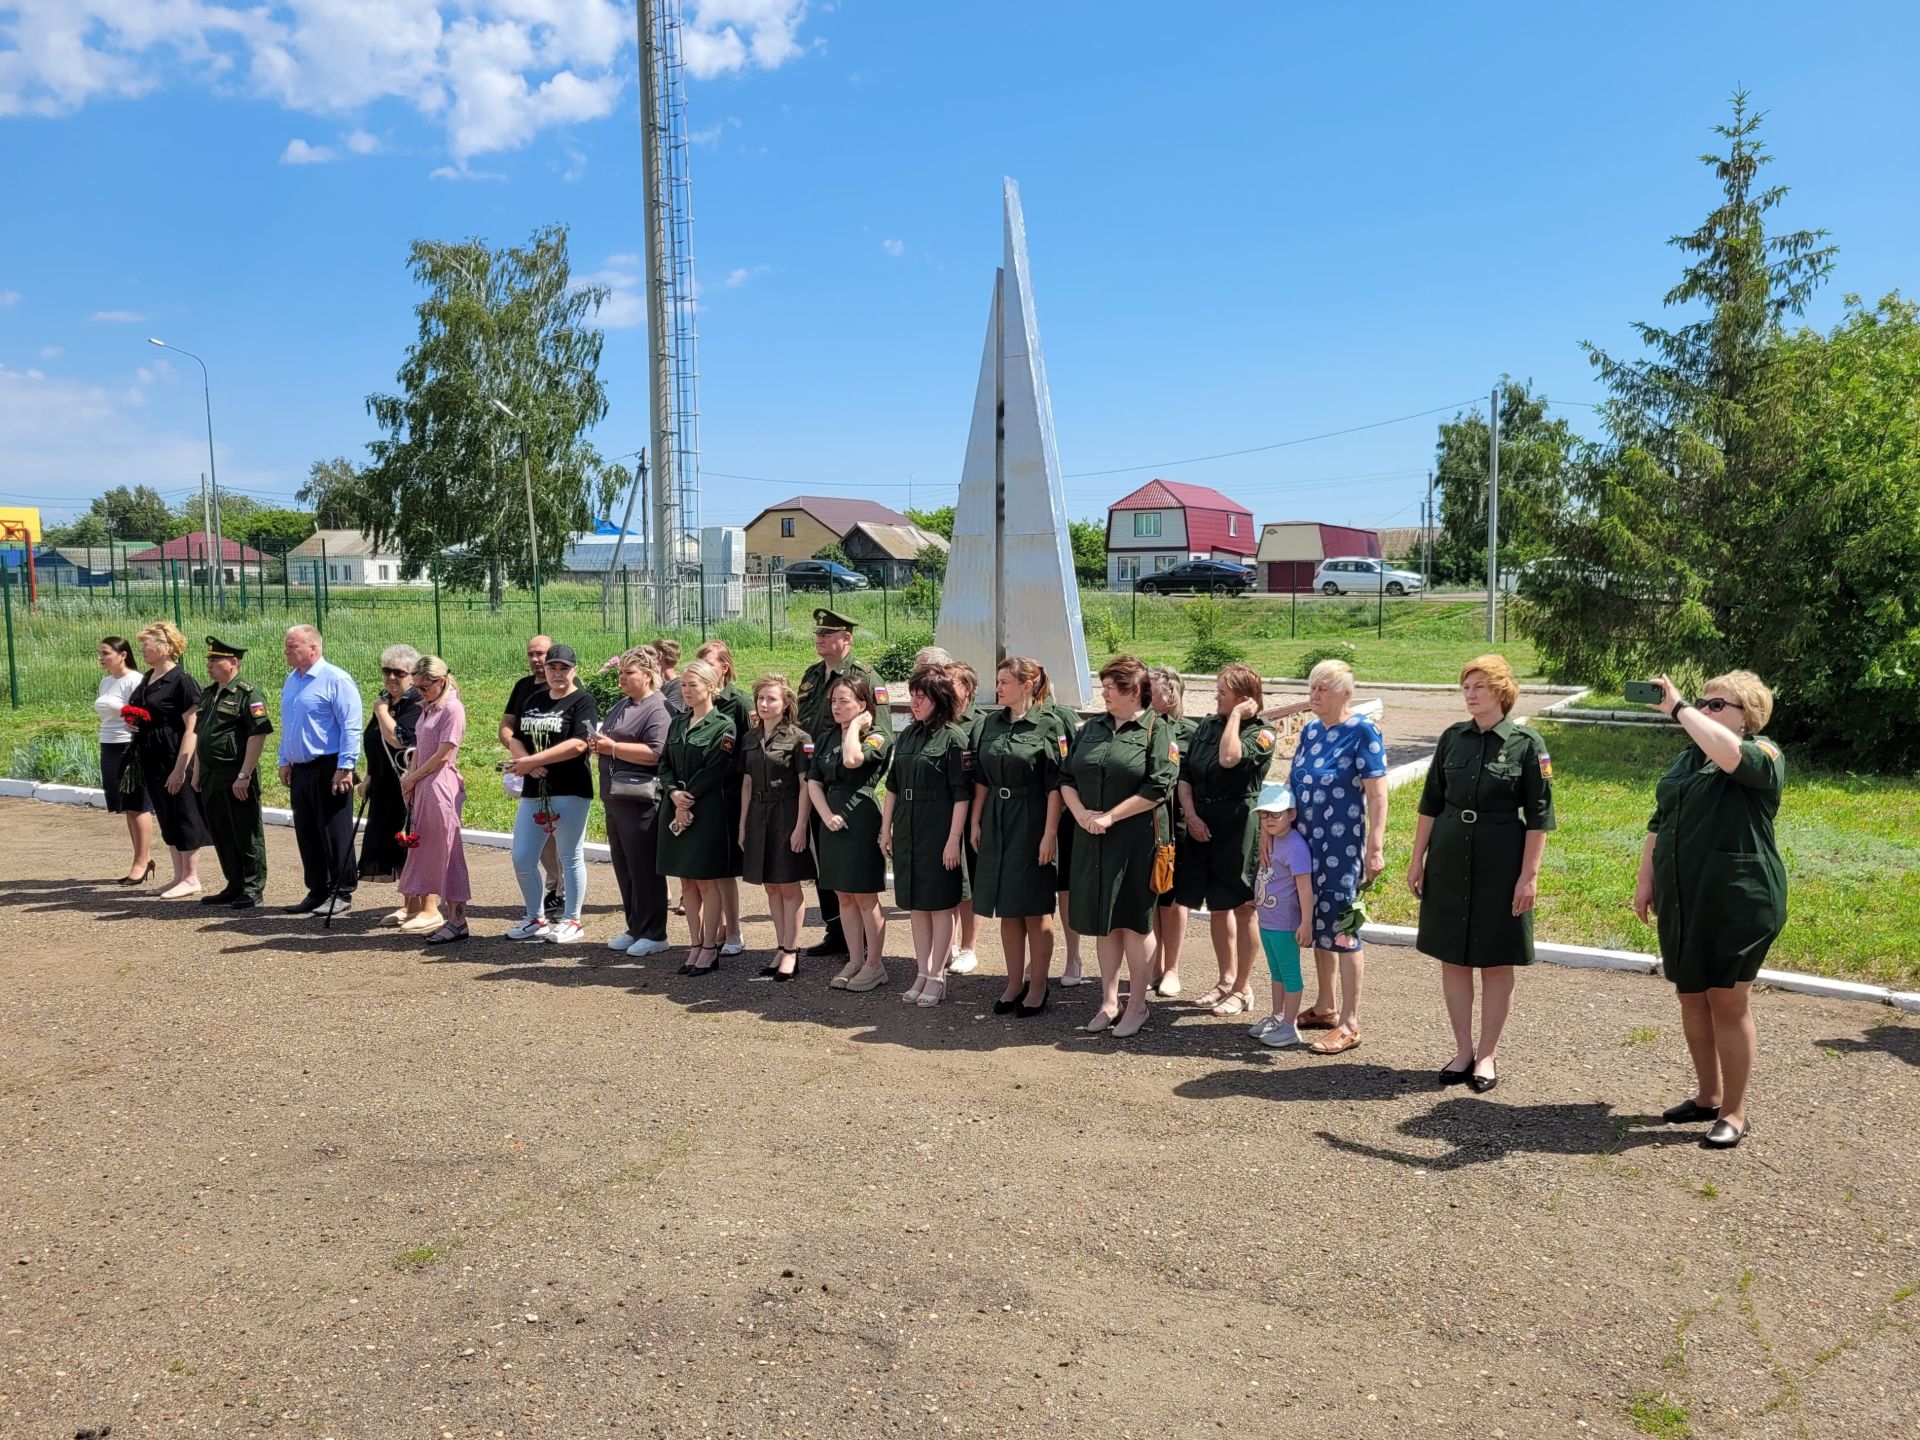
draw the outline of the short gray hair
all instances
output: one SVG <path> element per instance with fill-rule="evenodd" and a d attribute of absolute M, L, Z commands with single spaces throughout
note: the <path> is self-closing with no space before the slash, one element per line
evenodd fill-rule
<path fill-rule="evenodd" d="M 393 668 L 411 670 L 421 656 L 415 647 L 401 642 L 387 647 L 380 653 L 379 664 L 382 669 Z"/>
<path fill-rule="evenodd" d="M 1352 668 L 1345 660 L 1329 658 L 1321 661 L 1312 668 L 1308 678 L 1309 686 L 1322 683 L 1349 696 L 1354 692 L 1355 682 Z"/>
<path fill-rule="evenodd" d="M 936 645 L 928 645 L 921 648 L 915 655 L 914 666 L 915 670 L 931 666 L 947 667 L 954 663 L 954 657 L 945 649 Z"/>
<path fill-rule="evenodd" d="M 288 628 L 285 633 L 287 638 L 299 638 L 321 644 L 322 636 L 318 629 L 311 624 L 301 623 Z"/>

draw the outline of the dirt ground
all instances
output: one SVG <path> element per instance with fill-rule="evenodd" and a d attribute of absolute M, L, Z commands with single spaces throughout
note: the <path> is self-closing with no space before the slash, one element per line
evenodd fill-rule
<path fill-rule="evenodd" d="M 1431 965 L 1408 951 L 1377 950 L 1368 975 L 1362 1048 L 1336 1060 L 1262 1050 L 1232 1021 L 1164 1001 L 1132 1041 L 1074 1034 L 1095 1001 L 1080 988 L 1031 1021 L 994 1017 L 999 949 L 937 1009 L 827 990 L 820 966 L 792 984 L 755 983 L 751 954 L 706 980 L 676 977 L 677 958 L 590 971 L 603 949 L 514 946 L 491 938 L 440 951 L 377 929 L 371 902 L 334 927 L 269 911 L 236 916 L 103 886 L 125 854 L 118 818 L 7 799 L 0 822 L 0 1436 L 298 1435 L 356 1437 L 1203 1435 L 1909 1437 L 1920 1432 L 1920 1024 L 1862 1005 L 1765 995 L 1752 1140 L 1717 1154 L 1653 1117 L 1688 1090 L 1673 998 L 1657 980 L 1541 967 L 1525 975 L 1497 1090 L 1482 1098 L 1431 1082 L 1450 1050 Z M 504 930 L 513 893 L 504 855 L 474 851 L 478 932 Z M 272 900 L 295 899 L 291 835 L 271 830 Z M 612 876 L 592 866 L 592 932 L 608 935 Z M 1212 977 L 1203 937 L 1186 954 L 1190 996 Z M 751 890 L 749 940 L 769 942 Z"/>

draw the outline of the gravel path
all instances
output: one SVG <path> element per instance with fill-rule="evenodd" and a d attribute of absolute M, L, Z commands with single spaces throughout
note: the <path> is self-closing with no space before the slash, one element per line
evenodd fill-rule
<path fill-rule="evenodd" d="M 124 852 L 118 818 L 7 800 L 0 811 L 0 1435 L 36 1440 L 111 1425 L 113 1435 L 498 1436 L 1462 1436 L 1633 1436 L 1629 1407 L 1672 1401 L 1699 1435 L 1871 1439 L 1919 1433 L 1920 1026 L 1863 1006 L 1767 995 L 1753 1140 L 1725 1155 L 1648 1120 L 1684 1092 L 1684 1059 L 1670 992 L 1650 979 L 1542 967 L 1524 977 L 1499 1089 L 1483 1099 L 1430 1083 L 1448 1048 L 1431 966 L 1407 951 L 1378 951 L 1368 981 L 1364 1047 L 1338 1060 L 1260 1050 L 1231 1022 L 1168 1001 L 1132 1042 L 1073 1034 L 1093 1002 L 1083 988 L 1032 1022 L 992 1017 L 998 949 L 935 1010 L 827 990 L 817 967 L 793 985 L 754 983 L 751 955 L 705 981 L 675 977 L 673 961 L 592 971 L 579 962 L 606 952 L 477 941 L 440 952 L 374 930 L 372 901 L 333 930 L 275 912 L 226 917 L 97 884 Z M 503 930 L 512 891 L 504 855 L 474 852 L 479 931 Z M 291 900 L 291 836 L 269 831 L 274 898 Z M 1199 936 L 1187 952 L 1190 988 L 1212 970 Z M 770 938 L 752 903 L 749 940 Z"/>

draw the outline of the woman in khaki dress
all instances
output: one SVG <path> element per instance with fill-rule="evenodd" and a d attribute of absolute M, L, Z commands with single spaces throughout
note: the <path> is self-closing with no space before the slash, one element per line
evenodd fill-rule
<path fill-rule="evenodd" d="M 798 727 L 795 695 L 783 675 L 771 674 L 756 680 L 753 690 L 754 712 L 738 754 L 742 782 L 739 845 L 743 859 L 742 878 L 765 888 L 776 937 L 774 961 L 762 969 L 761 977 L 783 982 L 792 978 L 797 964 L 796 938 L 804 903 L 802 883 L 816 875 L 809 843 L 811 804 L 805 782 L 813 748 L 809 735 Z"/>

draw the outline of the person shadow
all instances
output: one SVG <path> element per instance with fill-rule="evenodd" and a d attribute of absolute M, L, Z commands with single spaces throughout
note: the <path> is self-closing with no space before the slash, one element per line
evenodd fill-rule
<path fill-rule="evenodd" d="M 1549 1155 L 1607 1157 L 1635 1148 L 1699 1143 L 1699 1129 L 1667 1127 L 1659 1116 L 1615 1114 L 1610 1103 L 1601 1101 L 1512 1106 L 1469 1096 L 1455 1096 L 1401 1121 L 1395 1128 L 1410 1139 L 1445 1144 L 1449 1150 L 1425 1154 L 1376 1145 L 1321 1130 L 1315 1134 L 1334 1150 L 1427 1171 L 1451 1172 L 1504 1159 L 1516 1153 Z"/>
<path fill-rule="evenodd" d="M 1862 1054 L 1883 1053 L 1913 1066 L 1920 1066 L 1920 1026 L 1904 1024 L 1896 1021 L 1886 1021 L 1871 1026 L 1862 1037 L 1842 1037 L 1813 1042 L 1818 1049 L 1839 1054 Z"/>

